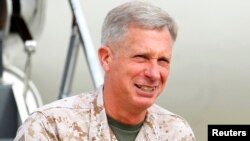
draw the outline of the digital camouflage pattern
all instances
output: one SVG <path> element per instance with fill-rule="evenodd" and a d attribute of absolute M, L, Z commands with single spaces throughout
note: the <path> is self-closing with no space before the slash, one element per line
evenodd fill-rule
<path fill-rule="evenodd" d="M 115 141 L 117 140 L 111 129 L 109 127 L 103 102 L 102 86 L 96 91 L 80 95 L 70 97 L 56 101 L 41 108 L 32 114 L 23 124 L 18 130 L 17 135 L 14 141 L 25 141 L 23 140 L 32 141 L 47 141 L 45 140 L 54 141 Z M 179 116 L 168 111 L 160 107 L 155 104 L 148 109 L 147 116 L 140 131 L 137 136 L 136 141 L 194 141 L 194 135 L 188 123 L 184 119 Z"/>

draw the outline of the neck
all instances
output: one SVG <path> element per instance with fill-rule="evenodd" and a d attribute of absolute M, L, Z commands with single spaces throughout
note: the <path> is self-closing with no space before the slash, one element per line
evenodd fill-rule
<path fill-rule="evenodd" d="M 127 111 L 124 110 L 124 108 L 121 108 L 114 105 L 110 106 L 112 105 L 109 106 L 109 104 L 105 104 L 105 108 L 108 115 L 109 116 L 118 121 L 125 124 L 133 125 L 138 124 L 144 121 L 144 120 L 146 116 L 146 110 L 145 112 L 137 113 L 137 114 Z"/>
<path fill-rule="evenodd" d="M 104 93 L 104 106 L 107 114 L 114 119 L 122 123 L 127 124 L 134 125 L 143 122 L 146 116 L 147 112 L 147 110 L 145 109 L 140 109 L 135 107 L 127 106 L 130 104 L 126 104 L 126 102 L 125 100 L 119 101 L 115 98 L 106 93 Z"/>

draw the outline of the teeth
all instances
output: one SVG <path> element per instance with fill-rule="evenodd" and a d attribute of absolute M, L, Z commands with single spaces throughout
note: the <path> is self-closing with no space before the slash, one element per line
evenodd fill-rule
<path fill-rule="evenodd" d="M 156 87 L 152 87 L 146 86 L 138 85 L 139 88 L 144 91 L 148 92 L 152 92 L 155 88 Z"/>

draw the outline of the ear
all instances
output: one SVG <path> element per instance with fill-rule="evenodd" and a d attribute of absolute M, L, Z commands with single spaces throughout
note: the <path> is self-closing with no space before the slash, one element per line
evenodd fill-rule
<path fill-rule="evenodd" d="M 110 68 L 109 64 L 110 66 L 111 55 L 111 51 L 109 47 L 105 46 L 101 46 L 98 50 L 98 54 L 99 60 L 104 70 L 104 71 L 108 71 Z"/>

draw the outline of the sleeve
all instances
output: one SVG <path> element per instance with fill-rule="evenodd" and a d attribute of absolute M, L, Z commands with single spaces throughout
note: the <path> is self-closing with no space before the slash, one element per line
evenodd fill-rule
<path fill-rule="evenodd" d="M 55 139 L 56 136 L 50 131 L 48 125 L 46 128 L 46 123 L 48 123 L 46 117 L 41 113 L 38 112 L 34 113 L 20 126 L 18 130 L 15 138 L 14 141 L 36 141 L 41 140 L 46 141 Z"/>
<path fill-rule="evenodd" d="M 184 120 L 183 125 L 180 126 L 180 129 L 183 129 L 179 131 L 182 136 L 179 137 L 181 137 L 180 140 L 193 141 L 195 141 L 195 136 L 193 131 L 191 127 L 187 121 L 185 121 Z"/>
<path fill-rule="evenodd" d="M 178 119 L 176 123 L 174 123 L 176 124 L 172 126 L 173 130 L 171 131 L 174 131 L 169 133 L 172 134 L 172 138 L 173 136 L 172 140 L 181 141 L 185 140 L 186 141 L 194 141 L 196 140 L 195 137 L 194 133 L 191 127 L 188 122 L 184 119 Z"/>

